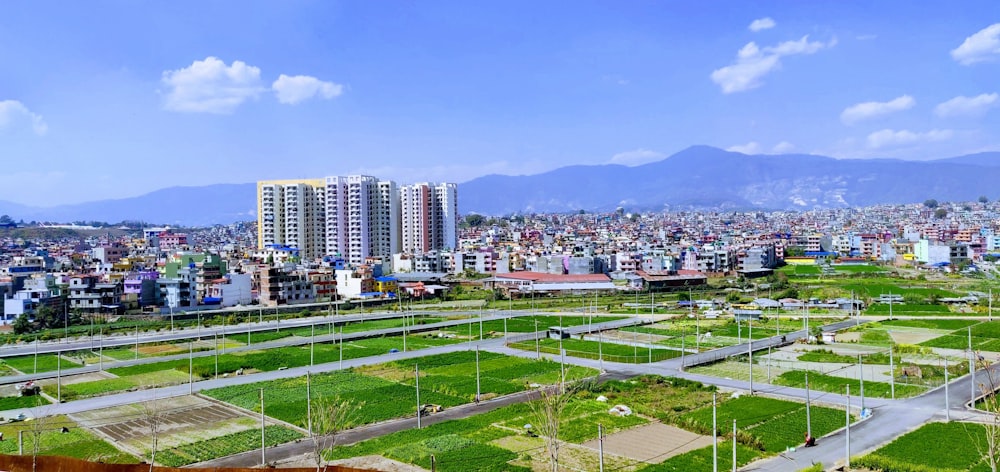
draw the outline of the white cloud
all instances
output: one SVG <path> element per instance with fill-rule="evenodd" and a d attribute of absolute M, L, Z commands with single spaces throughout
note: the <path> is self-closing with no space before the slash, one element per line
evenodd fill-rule
<path fill-rule="evenodd" d="M 962 44 L 950 52 L 953 59 L 963 65 L 968 65 L 995 60 L 1000 56 L 1000 23 L 995 23 L 985 28 L 966 38 Z"/>
<path fill-rule="evenodd" d="M 296 104 L 311 98 L 318 97 L 325 99 L 332 99 L 342 94 L 343 90 L 343 86 L 332 82 L 322 81 L 314 77 L 302 75 L 294 76 L 289 76 L 281 74 L 277 80 L 272 84 L 272 88 L 279 102 L 285 104 Z"/>
<path fill-rule="evenodd" d="M 990 108 L 997 105 L 998 93 L 991 93 L 989 94 L 983 94 L 973 97 L 958 96 L 939 104 L 935 108 L 935 112 L 939 117 L 962 116 L 975 116 L 983 114 Z"/>
<path fill-rule="evenodd" d="M 827 43 L 816 41 L 809 41 L 807 36 L 803 36 L 800 40 L 783 42 L 771 47 L 760 48 L 752 41 L 738 51 L 736 63 L 717 69 L 710 74 L 711 79 L 721 87 L 723 92 L 727 94 L 754 89 L 762 85 L 761 78 L 769 73 L 781 67 L 780 59 L 785 56 L 813 54 L 824 48 L 833 47 L 836 43 L 836 38 Z"/>
<path fill-rule="evenodd" d="M 741 153 L 749 155 L 762 154 L 762 148 L 760 144 L 754 140 L 746 144 L 730 146 L 725 151 Z"/>
<path fill-rule="evenodd" d="M 224 114 L 232 113 L 240 104 L 249 99 L 256 99 L 264 89 L 260 82 L 260 69 L 249 65 L 241 61 L 233 61 L 232 66 L 227 66 L 224 61 L 211 56 L 202 61 L 194 61 L 191 66 L 182 69 L 163 71 L 162 81 L 168 88 L 164 104 L 164 109 L 181 112 L 198 112 Z"/>
<path fill-rule="evenodd" d="M 47 134 L 48 126 L 42 116 L 32 112 L 20 102 L 15 100 L 4 100 L 0 102 L 0 129 L 16 126 L 23 121 L 30 123 L 32 129 L 35 134 L 41 136 Z"/>
<path fill-rule="evenodd" d="M 757 32 L 775 27 L 777 23 L 769 17 L 765 17 L 758 19 L 754 20 L 748 27 L 749 31 Z"/>
<path fill-rule="evenodd" d="M 908 95 L 903 95 L 887 102 L 878 102 L 872 101 L 859 103 L 846 108 L 841 114 L 840 118 L 843 123 L 850 125 L 863 120 L 879 117 L 912 108 L 916 103 L 914 98 Z"/>
<path fill-rule="evenodd" d="M 612 164 L 618 164 L 628 166 L 636 166 L 664 159 L 666 156 L 661 153 L 646 149 L 641 148 L 620 153 L 614 155 L 609 162 Z"/>
<path fill-rule="evenodd" d="M 953 137 L 954 131 L 947 129 L 942 130 L 934 129 L 923 133 L 906 130 L 901 130 L 897 131 L 889 129 L 884 129 L 869 134 L 867 138 L 867 144 L 869 148 L 876 149 L 891 147 L 904 146 L 914 144 L 944 141 Z"/>
<path fill-rule="evenodd" d="M 795 146 L 791 143 L 786 141 L 782 141 L 773 147 L 772 152 L 776 154 L 782 154 L 790 152 L 795 150 Z"/>

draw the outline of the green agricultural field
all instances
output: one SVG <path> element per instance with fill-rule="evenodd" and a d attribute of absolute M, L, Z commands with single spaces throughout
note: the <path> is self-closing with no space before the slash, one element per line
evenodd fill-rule
<path fill-rule="evenodd" d="M 38 419 L 30 422 L 22 422 L 0 425 L 0 430 L 5 440 L 0 441 L 0 454 L 18 454 L 18 431 L 23 431 L 23 448 L 25 453 L 30 455 L 34 450 L 36 436 L 39 440 L 38 453 L 42 455 L 58 455 L 87 460 L 114 463 L 139 463 L 138 459 L 117 449 L 107 442 L 99 438 L 64 416 L 58 416 Z M 60 431 L 64 426 L 68 428 L 68 434 Z"/>
<path fill-rule="evenodd" d="M 333 459 L 377 454 L 429 469 L 431 455 L 435 456 L 437 469 L 446 471 L 485 470 L 526 471 L 546 468 L 547 461 L 541 441 L 527 439 L 521 426 L 526 423 L 539 423 L 528 405 L 518 404 L 462 420 L 444 422 L 418 430 L 411 429 L 349 446 L 336 447 L 327 457 Z M 607 434 L 643 421 L 608 417 L 605 412 L 607 405 L 622 403 L 632 406 L 640 418 L 653 417 L 698 433 L 711 433 L 711 400 L 714 387 L 706 387 L 697 382 L 652 376 L 645 376 L 627 381 L 612 381 L 576 393 L 563 419 L 560 438 L 571 443 L 580 443 L 596 437 L 597 422 L 603 424 Z M 737 447 L 737 462 L 742 465 L 761 457 L 780 453 L 790 446 L 800 444 L 805 426 L 805 406 L 798 403 L 758 397 L 724 397 L 719 398 L 720 438 L 718 463 L 726 470 L 730 467 L 732 443 L 727 436 L 732 420 L 736 417 L 740 431 Z M 661 464 L 640 466 L 641 471 L 686 471 L 711 469 L 713 448 L 709 446 L 670 458 Z M 845 420 L 842 410 L 814 406 L 811 411 L 813 433 L 818 437 L 842 427 Z M 608 403 L 598 403 L 593 400 L 599 394 L 608 396 Z M 618 470 L 636 464 L 629 461 L 611 469 Z M 593 470 L 596 464 L 588 464 L 583 470 Z M 571 449 L 563 448 L 561 455 L 570 453 Z"/>
<path fill-rule="evenodd" d="M 214 438 L 183 445 L 158 452 L 156 456 L 156 462 L 169 467 L 177 467 L 244 452 L 261 448 L 261 431 L 257 429 L 249 429 Z M 265 443 L 269 447 L 293 441 L 304 437 L 300 432 L 283 426 L 269 425 L 264 428 Z"/>
<path fill-rule="evenodd" d="M 55 371 L 59 368 L 66 369 L 80 367 L 81 364 L 65 359 L 57 360 L 57 354 L 39 354 L 37 357 L 37 371 L 36 368 L 36 356 L 32 355 L 2 358 L 2 360 L 9 366 L 25 374 L 32 374 L 38 372 L 44 372 Z"/>
<path fill-rule="evenodd" d="M 549 327 L 558 326 L 568 327 L 624 319 L 624 316 L 589 316 L 568 315 L 564 316 L 523 316 L 511 318 L 506 320 L 507 333 L 524 333 L 547 330 Z M 482 330 L 485 335 L 492 332 L 502 334 L 504 330 L 504 320 L 489 320 L 482 323 Z M 461 325 L 442 329 L 444 331 L 460 336 L 470 336 L 470 325 Z M 473 317 L 471 325 L 471 334 L 474 338 L 479 336 L 479 322 Z"/>
<path fill-rule="evenodd" d="M 491 471 L 528 471 L 541 469 L 547 461 L 541 439 L 528 437 L 524 432 L 523 424 L 539 424 L 539 419 L 528 404 L 516 404 L 461 420 L 448 421 L 419 429 L 411 429 L 347 446 L 337 447 L 327 455 L 329 460 L 375 454 L 430 469 L 430 455 L 435 455 L 437 470 L 446 471 L 486 470 Z M 710 403 L 713 387 L 704 387 L 700 383 L 679 379 L 648 376 L 626 381 L 611 381 L 591 389 L 576 392 L 560 423 L 560 439 L 573 443 L 580 443 L 597 437 L 597 423 L 604 425 L 606 434 L 649 422 L 646 416 L 666 418 Z M 630 404 L 638 414 L 628 417 L 614 417 L 607 414 L 607 406 L 620 403 Z M 592 450 L 587 457 L 575 457 L 582 469 L 595 471 L 597 455 Z M 623 461 L 609 466 L 616 470 L 629 466 L 631 461 Z M 608 396 L 608 403 L 597 402 L 593 399 L 600 394 Z M 572 451 L 564 448 L 561 456 L 572 455 Z"/>
<path fill-rule="evenodd" d="M 460 351 L 453 353 L 396 361 L 378 365 L 312 376 L 310 390 L 314 398 L 335 396 L 359 405 L 359 422 L 366 424 L 414 414 L 416 389 L 414 382 L 414 365 L 420 366 L 420 402 L 452 407 L 472 401 L 476 394 L 475 351 Z M 305 427 L 307 405 L 306 396 L 306 378 L 296 378 L 227 387 L 205 391 L 205 395 L 251 410 L 259 411 L 259 388 L 265 388 L 265 411 L 269 416 Z M 485 352 L 480 352 L 480 393 L 485 396 L 504 395 L 524 390 L 531 384 L 556 384 L 562 375 L 560 364 L 549 361 L 536 361 Z M 567 379 L 579 379 L 597 374 L 595 370 L 575 366 L 566 368 Z"/>
<path fill-rule="evenodd" d="M 918 472 L 931 470 L 945 472 L 970 471 L 988 471 L 989 467 L 982 452 L 986 450 L 986 430 L 982 425 L 957 422 L 949 423 L 929 423 L 864 456 L 852 459 L 852 465 L 888 472 Z"/>
<path fill-rule="evenodd" d="M 1000 352 L 1000 321 L 994 321 L 990 322 L 979 322 L 964 329 L 957 329 L 946 335 L 935 338 L 921 343 L 922 346 L 953 349 L 968 349 L 970 340 L 969 335 L 971 328 L 971 344 L 973 350 L 981 351 Z"/>
<path fill-rule="evenodd" d="M 974 320 L 950 319 L 896 319 L 892 320 L 885 320 L 877 323 L 876 326 L 889 327 L 903 327 L 918 328 L 934 330 L 945 330 L 952 331 L 966 328 L 981 322 Z"/>
<path fill-rule="evenodd" d="M 284 367 L 294 367 L 310 365 L 310 350 L 314 364 L 337 362 L 341 356 L 341 347 L 337 344 L 315 344 L 313 349 L 308 345 L 268 349 L 264 351 L 247 351 L 194 358 L 191 364 L 195 380 L 214 378 L 217 371 L 220 376 L 233 373 L 240 369 L 264 371 L 272 371 Z M 117 378 L 63 385 L 61 390 L 63 401 L 101 395 L 137 388 L 169 385 L 187 382 L 189 378 L 189 359 L 173 360 L 113 368 L 106 370 Z M 403 337 L 384 337 L 345 342 L 343 348 L 343 360 L 389 353 L 392 348 L 403 352 Z M 458 340 L 419 335 L 406 337 L 407 350 L 411 350 L 456 343 Z M 56 396 L 56 385 L 49 385 L 43 388 L 48 395 Z"/>
<path fill-rule="evenodd" d="M 853 364 L 858 362 L 858 356 L 837 354 L 830 350 L 822 349 L 805 352 L 798 356 L 796 360 L 808 362 L 835 363 L 840 363 Z M 888 365 L 890 362 L 890 357 L 887 352 L 881 352 L 877 353 L 869 354 L 859 356 L 864 364 L 879 364 Z"/>
<path fill-rule="evenodd" d="M 31 396 L 22 396 L 0 397 L 0 411 L 17 409 L 38 407 L 44 405 L 48 405 L 49 401 L 42 396 L 38 395 L 33 395 Z"/>
<path fill-rule="evenodd" d="M 897 315 L 915 316 L 924 315 L 942 315 L 953 314 L 947 305 L 919 304 L 905 304 L 893 303 L 891 308 L 892 314 Z M 865 314 L 870 315 L 883 315 L 888 316 L 890 309 L 890 305 L 878 303 L 870 306 L 865 310 Z"/>
<path fill-rule="evenodd" d="M 809 371 L 809 387 L 813 390 L 837 393 L 845 393 L 845 385 L 850 385 L 851 395 L 860 395 L 860 381 L 856 378 L 838 377 Z M 788 371 L 773 379 L 774 384 L 801 388 L 805 388 L 805 371 Z M 864 380 L 864 392 L 866 397 L 891 398 L 891 385 L 887 382 L 880 382 Z M 902 398 L 911 397 L 922 393 L 927 390 L 921 386 L 895 384 L 895 398 Z"/>
<path fill-rule="evenodd" d="M 591 359 L 597 359 L 602 358 L 611 362 L 642 363 L 647 362 L 651 359 L 655 362 L 680 356 L 680 352 L 676 350 L 659 348 L 650 348 L 646 346 L 637 346 L 607 342 L 572 339 L 565 339 L 561 341 L 554 339 L 545 338 L 540 340 L 537 344 L 538 349 L 543 353 L 552 354 L 561 354 L 560 347 L 565 351 L 567 356 Z M 513 343 L 509 347 L 527 351 L 535 351 L 536 343 L 532 341 Z"/>
<path fill-rule="evenodd" d="M 848 291 L 852 291 L 857 295 L 863 297 L 877 298 L 883 294 L 887 295 L 889 294 L 927 298 L 934 296 L 941 297 L 952 297 L 961 296 L 957 293 L 945 289 L 922 286 L 924 287 L 904 286 L 898 285 L 895 280 L 886 278 L 887 279 L 878 278 L 870 281 L 866 281 L 862 283 L 852 283 L 843 285 L 842 288 Z M 893 304 L 894 311 L 897 306 L 904 306 Z M 905 283 L 907 281 L 897 281 Z"/>

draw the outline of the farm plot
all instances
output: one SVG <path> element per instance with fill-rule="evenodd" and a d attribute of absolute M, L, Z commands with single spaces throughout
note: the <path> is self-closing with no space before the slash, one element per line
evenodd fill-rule
<path fill-rule="evenodd" d="M 55 371 L 59 368 L 67 369 L 81 366 L 81 364 L 68 360 L 64 355 L 61 359 L 57 359 L 57 354 L 40 354 L 36 356 L 30 355 L 2 358 L 3 362 L 8 366 L 24 374 L 33 374 L 39 372 L 46 372 Z"/>
<path fill-rule="evenodd" d="M 538 341 L 537 347 L 540 352 L 551 354 L 561 354 L 560 349 L 565 350 L 566 356 L 594 359 L 602 358 L 611 362 L 638 363 L 655 362 L 680 356 L 680 351 L 661 348 L 651 348 L 647 346 L 628 345 L 616 343 L 573 339 L 556 340 L 547 338 Z M 508 345 L 513 348 L 528 351 L 536 351 L 536 342 L 529 342 L 513 343 Z"/>
<path fill-rule="evenodd" d="M 507 333 L 523 333 L 547 330 L 549 327 L 558 326 L 566 327 L 593 324 L 609 321 L 624 319 L 624 316 L 585 316 L 574 315 L 570 316 L 527 316 L 513 317 L 506 320 Z M 502 335 L 505 325 L 504 320 L 486 320 L 482 322 L 484 336 L 490 333 Z M 441 329 L 444 331 L 455 335 L 468 337 L 470 333 L 470 326 L 462 325 Z M 479 337 L 479 322 L 472 317 L 471 328 L 471 337 Z"/>
<path fill-rule="evenodd" d="M 189 368 L 193 369 L 194 380 L 201 380 L 230 374 L 242 369 L 246 372 L 278 370 L 283 367 L 309 366 L 311 358 L 314 364 L 334 362 L 341 358 L 341 347 L 337 344 L 316 344 L 313 349 L 308 345 L 248 351 L 195 358 L 189 363 L 188 358 L 107 369 L 116 378 L 62 385 L 62 400 L 70 400 L 106 394 L 136 388 L 146 388 L 183 383 L 189 381 Z M 391 349 L 404 350 L 402 337 L 385 337 L 346 342 L 343 347 L 343 359 L 359 358 L 388 353 Z M 407 348 L 411 350 L 459 342 L 453 339 L 428 336 L 407 336 Z M 56 385 L 44 385 L 43 390 L 50 395 L 56 396 Z"/>
<path fill-rule="evenodd" d="M 970 340 L 969 334 L 971 329 L 971 344 L 973 350 L 980 351 L 1000 352 L 1000 321 L 994 321 L 990 322 L 980 322 L 964 328 L 957 329 L 945 335 L 921 343 L 922 346 L 952 349 L 968 349 Z"/>
<path fill-rule="evenodd" d="M 476 393 L 475 352 L 465 351 L 398 361 L 355 369 L 316 375 L 309 379 L 311 394 L 314 400 L 321 397 L 335 397 L 352 402 L 359 407 L 359 423 L 370 423 L 415 414 L 413 403 L 399 399 L 415 398 L 415 366 L 420 365 L 420 402 L 450 407 L 473 401 Z M 203 394 L 254 411 L 259 411 L 259 388 L 265 388 L 265 411 L 270 416 L 295 425 L 305 426 L 307 405 L 305 377 L 210 389 Z M 559 364 L 551 361 L 536 361 L 484 352 L 480 354 L 480 392 L 484 398 L 512 393 L 523 390 L 532 384 L 551 384 L 559 381 L 561 373 Z M 597 374 L 593 369 L 572 367 L 566 369 L 567 379 L 577 379 Z"/>
<path fill-rule="evenodd" d="M 117 449 L 109 443 L 90 432 L 87 428 L 64 416 L 34 418 L 31 422 L 22 422 L 0 425 L 0 431 L 6 440 L 0 442 L 0 454 L 18 454 L 18 432 L 23 430 L 23 451 L 30 455 L 35 449 L 36 439 L 38 446 L 38 453 L 42 455 L 59 455 L 87 460 L 120 463 L 139 463 L 138 459 Z"/>
<path fill-rule="evenodd" d="M 465 419 L 440 423 L 418 430 L 408 430 L 344 447 L 338 447 L 329 453 L 330 458 L 335 459 L 374 454 L 429 468 L 431 455 L 435 456 L 437 469 L 445 471 L 488 470 L 525 471 L 546 469 L 547 459 L 542 439 L 526 433 L 525 424 L 539 424 L 539 418 L 529 405 L 517 404 Z M 597 423 L 603 424 L 609 434 L 647 425 L 650 417 L 670 418 L 690 408 L 700 407 L 711 401 L 712 388 L 684 380 L 649 376 L 626 381 L 612 381 L 588 390 L 576 392 L 562 419 L 559 438 L 567 442 L 560 448 L 560 463 L 581 470 L 597 470 L 598 458 L 596 449 L 580 445 L 597 437 Z M 645 464 L 640 461 L 648 458 L 632 458 L 607 454 L 605 465 L 615 470 L 633 471 Z M 628 404 L 637 414 L 627 417 L 617 417 L 608 414 L 608 407 L 618 404 Z M 607 403 L 595 401 L 598 394 L 607 396 Z"/>
<path fill-rule="evenodd" d="M 948 423 L 930 423 L 900 437 L 869 454 L 856 458 L 852 458 L 852 465 L 890 472 L 903 472 L 933 470 L 946 472 L 969 471 L 989 471 L 989 466 L 984 457 L 983 451 L 987 450 L 986 441 L 986 430 L 982 425 L 956 422 Z"/>
<path fill-rule="evenodd" d="M 133 455 L 148 459 L 151 445 L 151 421 L 156 425 L 158 432 L 157 464 L 179 466 L 253 449 L 260 444 L 260 425 L 258 419 L 241 410 L 193 396 L 187 396 L 77 413 L 72 416 L 80 425 L 91 429 Z M 283 442 L 300 437 L 298 433 L 271 420 L 265 432 L 271 432 L 275 441 Z M 239 438 L 248 434 L 257 440 L 247 447 Z M 294 433 L 292 439 L 287 439 L 289 433 Z"/>

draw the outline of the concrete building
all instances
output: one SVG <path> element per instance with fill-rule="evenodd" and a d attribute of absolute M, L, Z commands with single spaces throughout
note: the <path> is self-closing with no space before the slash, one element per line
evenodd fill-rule
<path fill-rule="evenodd" d="M 418 183 L 400 187 L 401 217 L 401 251 L 408 253 L 419 254 L 431 251 L 453 249 L 457 246 L 457 224 L 458 220 L 457 197 L 457 185 L 452 183 Z"/>
<path fill-rule="evenodd" d="M 393 253 L 399 252 L 400 243 L 398 190 L 395 183 L 363 175 L 354 175 L 345 177 L 334 176 L 321 179 L 258 181 L 258 249 L 276 245 L 298 249 L 302 259 L 313 260 L 326 255 L 340 255 L 352 263 L 360 264 L 368 257 L 382 257 L 388 260 Z"/>
<path fill-rule="evenodd" d="M 257 187 L 258 225 L 258 249 L 273 245 L 281 245 L 299 248 L 304 258 L 317 258 L 323 254 L 326 241 L 325 182 L 321 179 L 304 179 L 300 180 L 287 180 L 259 181 Z"/>

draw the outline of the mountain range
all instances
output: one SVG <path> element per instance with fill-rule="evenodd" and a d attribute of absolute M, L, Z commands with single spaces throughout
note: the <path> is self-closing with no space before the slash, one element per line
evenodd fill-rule
<path fill-rule="evenodd" d="M 459 184 L 459 212 L 493 215 L 527 212 L 609 211 L 621 207 L 631 210 L 690 209 L 776 209 L 797 210 L 864 206 L 883 203 L 913 203 L 932 198 L 942 201 L 970 201 L 984 195 L 992 200 L 1000 198 L 1000 151 L 927 161 L 912 161 L 893 159 L 839 159 L 807 154 L 747 155 L 706 146 L 693 146 L 662 160 L 633 167 L 612 164 L 569 166 L 534 175 L 488 175 Z M 0 200 L 0 214 L 10 215 L 14 220 L 59 222 L 136 220 L 181 226 L 199 226 L 255 219 L 256 183 L 164 188 L 138 197 L 37 208 Z"/>

